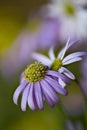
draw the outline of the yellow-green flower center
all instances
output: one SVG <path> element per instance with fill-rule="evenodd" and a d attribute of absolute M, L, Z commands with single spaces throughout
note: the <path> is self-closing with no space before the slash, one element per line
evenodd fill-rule
<path fill-rule="evenodd" d="M 46 67 L 40 62 L 34 62 L 36 63 L 32 64 L 25 69 L 24 74 L 25 79 L 29 82 L 35 82 L 39 81 L 43 78 L 44 78 L 46 71 Z"/>
<path fill-rule="evenodd" d="M 64 4 L 64 10 L 67 15 L 72 16 L 74 15 L 75 11 L 73 5 L 69 4 Z"/>
<path fill-rule="evenodd" d="M 60 59 L 56 58 L 52 64 L 51 67 L 51 69 L 56 71 L 61 67 L 62 63 L 62 61 Z"/>

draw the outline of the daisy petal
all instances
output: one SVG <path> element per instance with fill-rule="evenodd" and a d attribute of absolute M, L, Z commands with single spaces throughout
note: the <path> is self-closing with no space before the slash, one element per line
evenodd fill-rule
<path fill-rule="evenodd" d="M 36 102 L 39 108 L 39 109 L 43 109 L 43 101 L 42 96 L 43 98 L 42 94 L 41 87 L 38 81 L 37 83 L 35 83 L 34 91 Z"/>
<path fill-rule="evenodd" d="M 42 85 L 44 85 L 40 83 L 42 87 L 42 90 L 44 95 L 42 96 L 44 96 L 44 100 L 46 100 L 51 107 L 53 107 L 55 103 L 56 102 L 53 102 L 51 98 L 50 99 L 49 95 L 47 95 Z"/>
<path fill-rule="evenodd" d="M 55 102 L 46 94 L 44 90 L 43 89 L 44 96 L 48 104 L 52 107 L 54 106 Z"/>
<path fill-rule="evenodd" d="M 62 71 L 63 70 L 62 74 L 63 73 L 68 77 L 73 80 L 75 80 L 75 76 L 66 68 L 65 67 L 61 67 Z"/>
<path fill-rule="evenodd" d="M 68 46 L 70 42 L 70 38 L 69 38 L 65 46 L 59 53 L 57 57 L 62 60 L 68 48 Z"/>
<path fill-rule="evenodd" d="M 49 66 L 50 66 L 51 62 L 51 60 L 47 57 L 41 54 L 35 53 L 34 52 L 32 56 L 33 58 L 34 59 L 40 62 L 41 62 L 46 65 Z"/>
<path fill-rule="evenodd" d="M 25 80 L 23 76 L 24 76 L 23 72 L 20 77 L 20 83 L 23 84 L 21 83 L 25 82 Z"/>
<path fill-rule="evenodd" d="M 67 77 L 60 73 L 55 71 L 56 72 L 49 70 L 48 69 L 47 75 L 49 75 L 59 78 L 61 78 L 65 83 L 70 84 L 70 81 Z"/>
<path fill-rule="evenodd" d="M 73 63 L 74 62 L 81 61 L 83 59 L 81 57 L 78 57 L 74 58 L 63 63 L 63 65 L 67 65 Z"/>
<path fill-rule="evenodd" d="M 87 52 L 77 52 L 73 53 L 65 57 L 62 62 L 65 63 L 63 62 L 67 62 L 67 61 L 77 57 L 79 57 L 87 55 Z"/>
<path fill-rule="evenodd" d="M 75 41 L 70 42 L 70 44 L 69 44 L 67 49 L 68 49 L 74 44 L 75 44 L 79 42 L 79 40 L 75 40 Z"/>
<path fill-rule="evenodd" d="M 49 51 L 49 56 L 52 61 L 55 60 L 55 55 L 54 54 L 53 47 L 51 47 Z"/>
<path fill-rule="evenodd" d="M 54 92 L 54 88 L 53 90 L 52 88 L 46 81 L 42 80 L 41 82 L 43 91 L 44 91 L 44 94 L 48 95 L 52 101 L 56 103 L 56 102 L 60 101 L 59 100 L 57 96 L 55 90 Z"/>
<path fill-rule="evenodd" d="M 52 88 L 57 92 L 61 94 L 66 95 L 67 94 L 67 90 L 63 88 L 59 85 L 57 81 L 47 76 L 46 75 L 45 81 L 47 81 Z"/>
<path fill-rule="evenodd" d="M 21 104 L 22 111 L 26 111 L 26 109 L 28 97 L 30 87 L 30 83 L 24 90 L 23 92 Z"/>
<path fill-rule="evenodd" d="M 66 85 L 64 81 L 60 78 L 59 77 L 59 81 L 58 79 L 60 85 L 61 85 L 63 89 Z"/>
<path fill-rule="evenodd" d="M 27 84 L 25 83 L 21 84 L 23 85 L 19 85 L 19 86 L 15 91 L 13 96 L 13 100 L 16 105 L 18 104 L 18 98 L 20 94 L 24 89 Z"/>
<path fill-rule="evenodd" d="M 37 107 L 35 103 L 34 94 L 34 87 L 32 82 L 31 84 L 28 97 L 28 103 L 29 107 L 33 110 L 35 110 Z"/>

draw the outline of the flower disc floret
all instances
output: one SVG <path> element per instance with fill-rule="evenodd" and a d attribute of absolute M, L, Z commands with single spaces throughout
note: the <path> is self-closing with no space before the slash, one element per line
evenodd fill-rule
<path fill-rule="evenodd" d="M 53 62 L 51 66 L 51 70 L 53 70 L 57 71 L 62 65 L 62 61 L 58 58 L 56 58 Z"/>
<path fill-rule="evenodd" d="M 36 63 L 32 64 L 25 69 L 24 76 L 26 80 L 26 81 L 31 82 L 35 82 L 39 81 L 43 78 L 44 78 L 46 70 L 46 67 L 40 62 L 34 62 Z"/>
<path fill-rule="evenodd" d="M 75 12 L 74 9 L 73 5 L 69 4 L 65 4 L 64 6 L 64 10 L 68 15 L 73 16 Z"/>

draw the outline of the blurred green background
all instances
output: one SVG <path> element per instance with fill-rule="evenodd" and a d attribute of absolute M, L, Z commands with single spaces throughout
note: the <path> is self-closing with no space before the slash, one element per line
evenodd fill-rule
<path fill-rule="evenodd" d="M 15 78 L 15 80 L 7 81 L 2 77 L 1 72 L 0 75 L 0 130 L 59 130 L 57 129 L 62 130 L 62 119 L 61 114 L 60 114 L 58 109 L 58 105 L 57 104 L 54 108 L 50 108 L 46 103 L 45 105 L 45 109 L 42 111 L 37 110 L 36 112 L 31 111 L 28 107 L 26 112 L 22 112 L 20 108 L 20 106 L 21 105 L 17 106 L 14 104 L 12 99 L 15 88 L 18 86 L 19 82 L 19 77 L 20 73 L 19 71 Z M 0 1 L 0 56 L 4 55 L 6 52 L 7 48 L 9 48 L 15 40 L 18 35 L 26 24 L 30 13 L 35 11 L 39 9 L 40 7 L 46 3 L 47 3 L 47 0 L 16 0 L 2 0 L 4 1 Z M 61 100 L 65 102 L 65 106 L 69 107 L 69 105 L 70 105 L 72 109 L 71 114 L 73 110 L 74 111 L 75 108 L 72 108 L 69 99 L 73 99 L 74 96 L 70 93 L 72 92 L 73 93 L 75 88 L 75 92 L 74 94 L 76 97 L 78 103 L 78 106 L 75 105 L 77 105 L 77 103 L 75 104 L 74 105 L 75 102 L 72 103 L 73 107 L 76 106 L 77 108 L 83 103 L 83 98 L 76 84 L 74 82 L 73 85 L 68 88 L 69 92 L 69 95 L 66 97 L 61 97 Z M 74 72 L 76 73 L 76 70 L 71 67 Z M 77 97 L 78 95 L 78 99 Z M 20 100 L 19 103 L 20 104 Z"/>
<path fill-rule="evenodd" d="M 31 12 L 37 11 L 41 6 L 42 5 L 48 2 L 45 0 L 37 0 L 35 1 L 31 0 L 33 1 L 25 0 L 17 0 L 19 1 L 11 0 L 7 0 L 9 1 L 4 0 L 2 1 L 0 1 L 0 54 L 2 54 L 9 45 L 11 45 L 14 40 L 16 37 L 20 32 L 23 27 L 27 21 L 29 16 Z"/>

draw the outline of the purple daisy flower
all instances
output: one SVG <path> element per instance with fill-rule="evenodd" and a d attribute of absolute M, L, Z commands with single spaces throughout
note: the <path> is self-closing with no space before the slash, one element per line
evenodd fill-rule
<path fill-rule="evenodd" d="M 50 58 L 47 57 L 41 54 L 35 53 L 33 54 L 33 58 L 39 61 L 40 62 L 41 62 L 46 65 L 52 70 L 54 70 L 64 74 L 65 75 L 69 78 L 73 80 L 75 79 L 75 77 L 68 69 L 63 66 L 65 66 L 72 63 L 82 60 L 82 57 L 86 55 L 87 55 L 87 52 L 75 52 L 71 54 L 70 54 L 67 56 L 65 56 L 66 51 L 73 45 L 78 42 L 76 41 L 70 42 L 70 40 L 69 38 L 65 46 L 59 53 L 56 58 L 54 54 L 53 48 L 50 48 L 49 52 L 49 56 Z M 65 83 L 61 81 L 63 80 L 59 79 L 60 84 L 64 87 L 65 85 Z"/>
<path fill-rule="evenodd" d="M 82 125 L 79 121 L 74 124 L 72 122 L 68 121 L 67 120 L 66 125 L 67 130 L 83 130 L 84 129 Z"/>
<path fill-rule="evenodd" d="M 28 102 L 28 106 L 33 110 L 38 109 L 36 108 L 43 109 L 43 102 L 45 99 L 50 106 L 54 106 L 55 103 L 59 102 L 59 97 L 58 99 L 57 93 L 59 93 L 63 95 L 67 95 L 67 91 L 66 89 L 61 87 L 61 86 L 57 81 L 58 78 L 61 78 L 63 81 L 64 82 L 69 84 L 70 82 L 68 78 L 62 74 L 61 73 L 50 70 L 49 69 L 46 65 L 45 67 L 41 62 L 34 62 L 36 63 L 32 64 L 26 68 L 24 72 L 21 77 L 20 84 L 19 86 L 14 93 L 13 98 L 14 103 L 17 104 L 18 104 L 18 98 L 21 93 L 22 93 L 21 108 L 23 112 L 24 110 L 25 112 L 26 108 Z"/>

